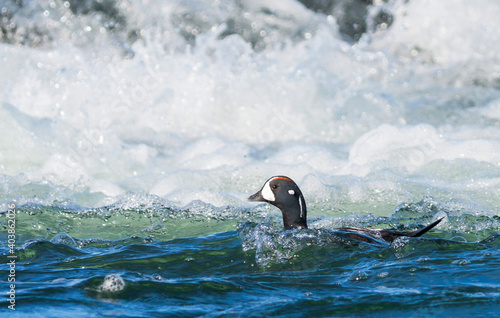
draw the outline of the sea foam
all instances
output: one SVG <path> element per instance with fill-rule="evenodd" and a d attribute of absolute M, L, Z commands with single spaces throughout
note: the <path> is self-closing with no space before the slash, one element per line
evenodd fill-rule
<path fill-rule="evenodd" d="M 218 206 L 251 206 L 245 199 L 271 175 L 287 174 L 303 188 L 312 215 L 366 212 L 388 215 L 401 202 L 417 201 L 429 193 L 443 199 L 468 199 L 490 213 L 498 207 L 500 129 L 498 125 L 499 73 L 496 52 L 499 4 L 484 0 L 478 5 L 464 2 L 451 13 L 443 3 L 393 1 L 369 5 L 368 25 L 374 25 L 377 9 L 390 13 L 393 23 L 367 29 L 358 42 L 346 41 L 336 15 L 312 11 L 295 1 L 230 4 L 208 1 L 195 1 L 188 7 L 181 1 L 144 5 L 141 1 L 117 2 L 109 8 L 89 9 L 85 3 L 33 2 L 22 8 L 10 3 L 10 21 L 26 28 L 5 28 L 9 32 L 0 44 L 1 83 L 0 108 L 2 133 L 0 137 L 1 199 L 4 205 L 13 198 L 21 203 L 52 204 L 70 202 L 89 207 L 105 206 L 134 193 L 157 195 L 181 208 L 195 200 Z M 36 38 L 36 29 L 44 36 Z"/>

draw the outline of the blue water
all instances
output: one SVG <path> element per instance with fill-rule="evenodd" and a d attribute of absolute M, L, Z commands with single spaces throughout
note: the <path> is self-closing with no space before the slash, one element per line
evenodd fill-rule
<path fill-rule="evenodd" d="M 496 0 L 456 1 L 450 11 L 448 3 L 432 1 L 294 1 L 125 1 L 4 1 L 0 6 L 0 313 L 25 317 L 176 317 L 275 316 L 406 317 L 497 316 L 500 311 L 500 94 L 499 27 L 500 5 Z M 297 182 L 307 201 L 310 230 L 282 231 L 281 213 L 275 207 L 246 201 L 272 175 L 287 175 Z M 414 231 L 440 218 L 444 221 L 421 238 L 399 238 L 394 243 L 354 241 L 334 229 L 347 226 Z"/>
<path fill-rule="evenodd" d="M 74 239 L 63 232 L 50 240 L 39 238 L 26 240 L 16 251 L 18 258 L 16 292 L 16 314 L 22 316 L 122 316 L 126 317 L 197 316 L 349 316 L 461 316 L 468 315 L 495 316 L 500 308 L 500 234 L 500 219 L 468 216 L 449 219 L 449 230 L 435 231 L 422 238 L 401 238 L 390 244 L 375 244 L 351 240 L 326 229 L 283 231 L 264 218 L 261 222 L 237 221 L 237 230 L 219 231 L 216 226 L 205 226 L 204 232 L 217 231 L 212 234 L 160 240 L 147 237 L 132 236 L 120 239 Z M 401 229 L 418 227 L 419 221 L 429 217 L 372 218 L 368 225 L 376 227 L 395 226 Z M 456 228 L 478 226 L 490 227 L 466 239 L 458 235 Z M 64 213 L 58 209 L 43 212 L 46 220 L 56 219 Z M 421 204 L 404 209 L 404 213 L 415 213 Z M 35 207 L 20 208 L 20 214 L 31 214 Z M 165 227 L 181 225 L 175 219 Z M 354 220 L 344 219 L 345 225 Z M 74 217 L 83 221 L 85 216 Z M 2 256 L 2 264 L 8 261 Z"/>

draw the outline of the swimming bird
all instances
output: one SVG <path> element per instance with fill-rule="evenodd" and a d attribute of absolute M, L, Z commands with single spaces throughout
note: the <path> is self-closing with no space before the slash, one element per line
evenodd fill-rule
<path fill-rule="evenodd" d="M 284 229 L 287 230 L 295 228 L 302 229 L 307 229 L 307 210 L 305 201 L 302 193 L 298 186 L 291 178 L 284 176 L 274 176 L 266 181 L 261 190 L 249 197 L 247 200 L 267 202 L 277 207 L 281 210 L 283 218 Z M 398 237 L 404 236 L 409 237 L 420 237 L 441 222 L 442 218 L 419 230 L 408 232 L 401 232 L 393 230 L 383 229 L 356 228 L 354 227 L 343 227 L 335 229 L 341 231 L 350 238 L 366 241 L 370 241 L 371 238 L 381 238 L 385 241 L 392 242 Z"/>

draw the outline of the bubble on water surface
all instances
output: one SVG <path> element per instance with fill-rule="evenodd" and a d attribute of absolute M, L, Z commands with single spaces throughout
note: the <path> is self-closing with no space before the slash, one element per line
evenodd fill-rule
<path fill-rule="evenodd" d="M 103 282 L 97 289 L 101 292 L 119 292 L 123 290 L 125 288 L 126 284 L 122 277 L 120 275 L 116 274 L 109 274 L 104 277 L 104 281 Z"/>

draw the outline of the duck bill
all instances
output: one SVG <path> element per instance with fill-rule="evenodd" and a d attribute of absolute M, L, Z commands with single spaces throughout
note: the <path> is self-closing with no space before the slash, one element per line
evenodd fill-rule
<path fill-rule="evenodd" d="M 258 201 L 267 202 L 267 200 L 263 198 L 261 191 L 258 191 L 258 192 L 254 194 L 249 197 L 248 198 L 249 201 Z"/>

